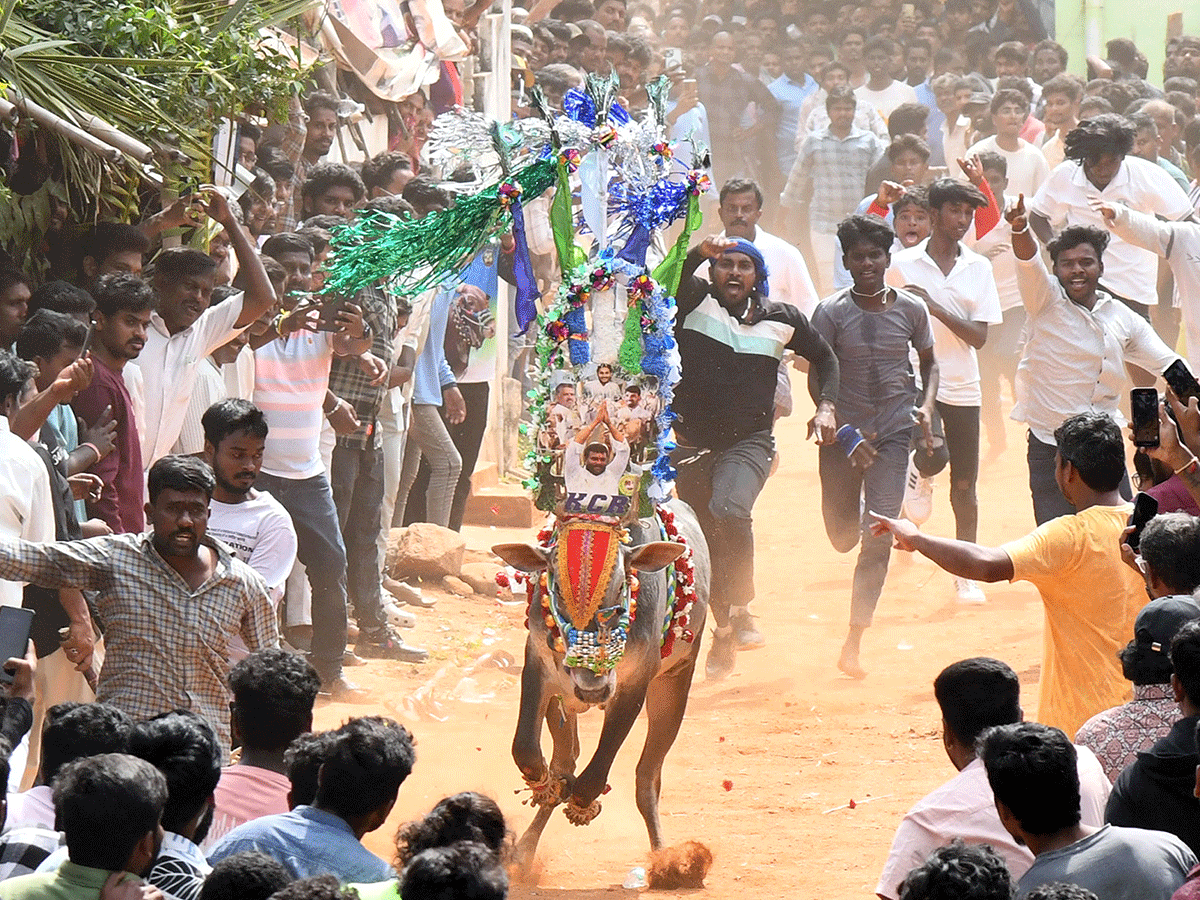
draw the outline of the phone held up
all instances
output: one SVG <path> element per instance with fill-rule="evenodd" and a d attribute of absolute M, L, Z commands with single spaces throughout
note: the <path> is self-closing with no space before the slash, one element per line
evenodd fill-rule
<path fill-rule="evenodd" d="M 1135 529 L 1127 536 L 1126 542 L 1135 553 L 1139 551 L 1140 539 L 1143 528 L 1158 513 L 1158 501 L 1152 496 L 1143 492 L 1139 492 L 1134 499 L 1134 508 L 1127 524 Z"/>
<path fill-rule="evenodd" d="M 1159 397 L 1156 388 L 1134 388 L 1131 392 L 1131 419 L 1133 444 L 1137 447 L 1142 448 L 1160 446 Z"/>

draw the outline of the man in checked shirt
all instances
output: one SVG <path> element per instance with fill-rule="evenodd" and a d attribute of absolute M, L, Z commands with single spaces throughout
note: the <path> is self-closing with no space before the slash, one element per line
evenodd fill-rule
<path fill-rule="evenodd" d="M 193 457 L 167 456 L 154 463 L 148 475 L 147 533 L 111 535 L 73 542 L 37 543 L 11 539 L 0 540 L 0 578 L 22 581 L 48 588 L 72 587 L 97 592 L 93 609 L 105 628 L 107 650 L 96 697 L 139 719 L 180 708 L 193 710 L 207 718 L 219 732 L 227 759 L 230 742 L 228 640 L 238 633 L 251 651 L 278 646 L 278 629 L 265 584 L 259 575 L 206 535 L 208 510 L 215 479 L 206 464 Z"/>

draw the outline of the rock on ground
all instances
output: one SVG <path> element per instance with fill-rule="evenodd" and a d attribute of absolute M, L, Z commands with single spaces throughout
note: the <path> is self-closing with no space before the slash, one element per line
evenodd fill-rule
<path fill-rule="evenodd" d="M 494 596 L 497 590 L 496 575 L 502 568 L 493 562 L 468 562 L 463 564 L 459 577 L 470 585 L 476 593 L 487 596 Z"/>
<path fill-rule="evenodd" d="M 394 578 L 401 579 L 414 576 L 431 579 L 439 579 L 447 575 L 458 575 L 462 568 L 467 541 L 459 534 L 449 529 L 429 523 L 415 523 L 404 529 L 391 529 L 387 543 L 386 566 L 388 573 Z"/>

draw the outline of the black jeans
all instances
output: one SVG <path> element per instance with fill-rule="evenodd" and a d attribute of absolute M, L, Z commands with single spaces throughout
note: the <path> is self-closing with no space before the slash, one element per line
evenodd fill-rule
<path fill-rule="evenodd" d="M 382 604 L 379 572 L 382 567 L 378 549 L 378 537 L 381 525 L 379 514 L 384 492 L 384 462 L 382 449 L 349 447 L 338 444 L 333 449 L 331 468 L 331 485 L 341 533 L 347 556 L 347 592 L 362 634 L 379 633 L 386 625 Z"/>
<path fill-rule="evenodd" d="M 1029 485 L 1033 503 L 1035 520 L 1038 526 L 1060 516 L 1074 514 L 1076 508 L 1061 494 L 1055 476 L 1056 445 L 1043 443 L 1030 432 L 1028 436 L 1027 462 L 1029 470 Z M 1121 496 L 1128 500 L 1133 495 L 1127 478 L 1123 478 L 1119 488 Z"/>
<path fill-rule="evenodd" d="M 341 674 L 342 659 L 346 646 L 347 614 L 346 580 L 347 558 L 329 481 L 324 474 L 305 479 L 287 479 L 261 472 L 256 479 L 256 488 L 269 492 L 290 513 L 297 536 L 299 561 L 305 565 L 312 590 L 312 662 L 323 680 L 329 680 Z"/>
<path fill-rule="evenodd" d="M 978 507 L 976 488 L 979 464 L 980 418 L 980 407 L 954 406 L 937 401 L 936 408 L 941 420 L 949 462 L 951 484 L 950 489 L 950 499 L 956 522 L 956 539 L 972 542 L 976 540 L 978 520 Z"/>
<path fill-rule="evenodd" d="M 677 488 L 679 497 L 691 506 L 696 514 L 708 544 L 712 565 L 710 608 L 718 627 L 728 626 L 731 607 L 746 607 L 754 597 L 754 548 L 752 524 L 752 508 L 767 479 L 775 452 L 773 437 L 769 431 L 760 431 L 745 437 L 727 449 L 705 451 L 685 445 L 687 439 L 679 435 L 679 445 L 672 454 L 673 463 L 678 467 Z"/>

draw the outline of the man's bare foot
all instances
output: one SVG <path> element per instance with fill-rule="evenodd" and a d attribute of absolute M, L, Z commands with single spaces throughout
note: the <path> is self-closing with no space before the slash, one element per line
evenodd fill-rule
<path fill-rule="evenodd" d="M 844 647 L 837 664 L 840 671 L 852 678 L 860 680 L 867 676 L 867 672 L 862 668 L 860 664 L 857 650 L 848 647 Z"/>

